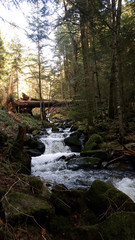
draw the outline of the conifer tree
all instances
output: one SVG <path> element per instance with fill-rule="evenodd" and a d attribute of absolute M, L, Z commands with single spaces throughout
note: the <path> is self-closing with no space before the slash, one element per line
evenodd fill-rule
<path fill-rule="evenodd" d="M 29 24 L 30 32 L 28 35 L 28 36 L 32 41 L 32 42 L 36 44 L 37 55 L 38 69 L 38 85 L 39 91 L 40 107 L 40 111 L 41 119 L 43 120 L 45 117 L 44 109 L 43 105 L 42 92 L 42 65 L 44 61 L 43 56 L 43 50 L 45 46 L 45 40 L 48 39 L 47 33 L 48 29 L 48 23 L 47 19 L 48 13 L 47 6 L 43 4 L 41 0 L 36 0 L 33 5 L 31 17 L 29 17 Z"/>

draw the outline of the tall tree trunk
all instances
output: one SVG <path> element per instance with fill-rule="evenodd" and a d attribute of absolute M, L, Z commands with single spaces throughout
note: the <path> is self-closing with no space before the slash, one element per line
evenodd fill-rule
<path fill-rule="evenodd" d="M 42 107 L 43 109 L 42 102 L 43 104 L 42 97 L 42 91 L 41 76 L 41 63 L 40 56 L 41 58 L 40 53 L 40 49 L 39 40 L 38 42 L 38 74 L 39 88 L 39 92 L 40 106 L 40 112 L 41 120 L 43 120 L 43 111 Z"/>
<path fill-rule="evenodd" d="M 70 99 L 71 97 L 71 86 L 69 72 L 70 71 L 69 68 L 70 68 L 69 65 L 69 60 L 67 55 L 67 51 L 65 48 L 65 53 L 64 66 L 64 70 L 66 83 L 67 91 L 67 98 Z"/>
<path fill-rule="evenodd" d="M 45 112 L 43 104 L 42 95 L 42 90 L 41 75 L 41 50 L 40 41 L 40 37 L 39 24 L 40 26 L 39 21 L 39 11 L 37 11 L 37 39 L 38 37 L 37 41 L 38 57 L 38 75 L 39 87 L 39 91 L 40 107 L 40 114 L 41 120 L 45 119 Z M 39 5 L 38 0 L 37 1 L 37 9 L 39 9 Z"/>
<path fill-rule="evenodd" d="M 110 81 L 109 96 L 109 112 L 108 110 L 109 117 L 110 119 L 114 119 L 115 113 L 116 113 L 115 109 L 116 103 L 115 105 L 116 97 L 115 99 L 116 94 L 115 89 L 115 70 L 114 59 L 114 55 L 113 53 L 112 59 L 111 74 Z"/>
<path fill-rule="evenodd" d="M 118 0 L 118 4 L 117 9 L 116 11 L 116 4 L 115 0 L 112 0 L 112 4 L 113 4 L 115 10 L 114 14 L 114 18 L 115 22 L 113 32 L 113 45 L 114 63 L 114 74 L 116 86 L 116 99 L 117 115 L 119 123 L 119 132 L 121 140 L 123 139 L 124 135 L 123 121 L 122 106 L 122 93 L 120 77 L 120 61 L 119 63 L 120 57 L 120 42 L 119 44 L 120 38 L 120 28 L 121 10 L 121 4 L 122 0 Z"/>
<path fill-rule="evenodd" d="M 86 19 L 84 15 L 80 10 L 80 21 L 81 37 L 82 53 L 83 59 L 84 77 L 85 88 L 87 103 L 87 109 L 89 113 L 88 120 L 88 125 L 93 124 L 94 114 L 94 86 L 93 77 L 90 64 L 90 56 L 88 35 L 89 31 L 89 24 L 87 18 Z M 87 0 L 86 1 L 86 7 L 85 5 L 86 9 L 88 4 Z"/>
<path fill-rule="evenodd" d="M 116 5 L 115 0 L 112 0 L 112 5 L 111 7 L 110 0 L 107 0 L 108 14 L 108 21 L 111 27 L 112 31 L 112 39 L 111 44 L 112 50 L 111 59 L 112 57 L 111 72 L 110 82 L 109 95 L 109 108 L 108 112 L 109 114 L 109 118 L 114 119 L 116 114 L 116 87 L 115 70 L 115 49 L 115 34 L 116 16 Z"/>

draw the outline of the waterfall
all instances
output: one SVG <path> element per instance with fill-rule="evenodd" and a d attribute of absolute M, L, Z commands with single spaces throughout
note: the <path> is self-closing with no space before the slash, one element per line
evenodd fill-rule
<path fill-rule="evenodd" d="M 104 170 L 89 170 L 79 169 L 75 171 L 67 168 L 67 163 L 65 160 L 66 157 L 72 154 L 75 154 L 75 156 L 79 156 L 79 153 L 71 152 L 71 150 L 67 145 L 66 147 L 63 139 L 67 137 L 71 134 L 70 127 L 64 130 L 60 128 L 58 133 L 53 133 L 51 128 L 48 128 L 46 134 L 42 135 L 40 140 L 45 144 L 45 153 L 40 156 L 32 158 L 31 171 L 32 175 L 38 176 L 43 179 L 47 182 L 51 189 L 55 184 L 64 184 L 68 189 L 75 188 L 84 189 L 89 188 L 92 182 L 97 179 L 110 183 L 120 190 L 124 192 L 128 195 L 135 201 L 135 183 L 134 174 L 129 172 L 114 171 Z"/>

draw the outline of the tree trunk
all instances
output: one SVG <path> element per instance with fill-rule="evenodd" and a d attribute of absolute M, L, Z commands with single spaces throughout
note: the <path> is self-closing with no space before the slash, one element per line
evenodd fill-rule
<path fill-rule="evenodd" d="M 94 114 L 94 85 L 92 73 L 90 63 L 90 56 L 88 35 L 89 31 L 89 23 L 87 19 L 84 15 L 80 10 L 80 20 L 81 38 L 82 51 L 83 61 L 84 75 L 85 93 L 86 91 L 87 106 L 86 106 L 89 113 L 88 122 L 89 125 L 93 124 Z M 87 2 L 86 0 L 86 6 L 85 6 L 87 9 Z"/>
<path fill-rule="evenodd" d="M 115 113 L 116 115 L 115 106 L 116 106 L 115 102 L 116 98 L 115 99 L 116 94 L 115 89 L 115 73 L 114 75 L 115 71 L 114 58 L 114 57 L 113 55 L 112 60 L 111 73 L 110 82 L 109 97 L 109 112 L 108 110 L 109 117 L 110 119 L 114 119 Z"/>
<path fill-rule="evenodd" d="M 38 75 L 39 87 L 39 91 L 40 107 L 40 114 L 41 120 L 45 119 L 45 113 L 42 97 L 42 90 L 41 75 L 41 53 L 40 38 L 40 33 L 39 26 L 40 25 L 39 22 L 38 10 L 37 12 L 37 38 L 38 38 L 37 42 L 38 58 Z M 37 3 L 37 9 L 39 9 L 39 8 L 38 4 L 39 6 L 38 0 Z"/>
<path fill-rule="evenodd" d="M 118 2 L 117 11 L 116 9 L 115 0 L 112 1 L 115 10 L 114 14 L 114 18 L 115 22 L 113 32 L 113 44 L 114 62 L 114 70 L 115 70 L 114 74 L 116 86 L 116 99 L 117 115 L 119 123 L 119 132 L 121 140 L 123 140 L 124 134 L 123 122 L 122 105 L 122 93 L 120 77 L 120 61 L 119 63 L 120 55 L 120 47 L 119 43 L 120 31 L 120 27 L 121 9 L 121 1 L 123 0 L 119 0 Z"/>

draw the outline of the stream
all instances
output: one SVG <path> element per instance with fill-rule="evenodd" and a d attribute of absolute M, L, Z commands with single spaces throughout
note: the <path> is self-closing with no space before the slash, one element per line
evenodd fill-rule
<path fill-rule="evenodd" d="M 80 154 L 76 152 L 72 152 L 70 147 L 64 145 L 64 138 L 68 137 L 71 133 L 70 128 L 66 128 L 65 130 L 59 128 L 59 132 L 53 133 L 51 128 L 46 129 L 47 133 L 42 135 L 40 139 L 45 145 L 45 153 L 40 156 L 36 157 L 32 157 L 31 166 L 31 174 L 35 176 L 39 176 L 42 180 L 43 178 L 47 184 L 52 188 L 56 184 L 63 184 L 69 189 L 73 188 L 80 189 L 85 189 L 89 188 L 92 182 L 97 179 L 110 183 L 118 189 L 124 192 L 135 202 L 135 173 L 131 172 L 114 171 L 106 170 L 86 170 L 82 169 L 74 170 L 68 168 L 67 163 L 64 158 L 73 154 L 79 156 Z"/>

